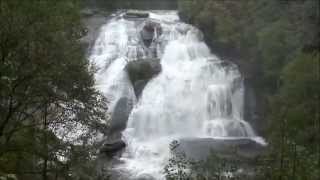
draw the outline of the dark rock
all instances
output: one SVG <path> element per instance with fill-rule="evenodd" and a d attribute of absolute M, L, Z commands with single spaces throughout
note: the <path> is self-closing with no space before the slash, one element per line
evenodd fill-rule
<path fill-rule="evenodd" d="M 264 105 L 261 103 L 264 102 L 260 99 L 262 99 L 257 92 L 257 91 L 251 84 L 247 79 L 244 80 L 245 89 L 244 100 L 245 100 L 244 109 L 244 118 L 247 122 L 251 123 L 250 124 L 258 135 L 264 136 L 266 133 L 267 121 L 263 119 L 263 109 Z"/>
<path fill-rule="evenodd" d="M 218 157 L 229 157 L 231 158 L 238 157 L 246 159 L 253 159 L 264 152 L 265 146 L 253 140 L 248 138 L 226 139 L 202 138 L 187 138 L 179 140 L 179 145 L 177 148 L 178 152 L 181 151 L 185 153 L 187 157 L 196 160 L 204 160 L 209 156 L 211 152 L 215 153 Z"/>
<path fill-rule="evenodd" d="M 179 26 L 176 26 L 175 29 L 181 34 L 186 35 L 188 31 L 192 30 L 191 29 L 191 26 L 186 24 L 179 24 Z"/>
<path fill-rule="evenodd" d="M 178 9 L 178 5 L 177 0 L 112 0 L 114 1 L 108 0 L 83 0 L 86 2 L 90 2 L 85 4 L 92 4 L 96 6 L 113 10 L 118 9 L 130 9 L 147 10 L 151 10 L 149 9 L 156 10 L 176 10 Z M 129 10 L 132 11 L 134 10 Z"/>
<path fill-rule="evenodd" d="M 233 93 L 241 88 L 243 88 L 243 78 L 241 77 L 237 77 L 239 78 L 235 78 L 232 83 L 232 88 L 231 89 L 232 93 Z"/>
<path fill-rule="evenodd" d="M 105 153 L 109 156 L 113 156 L 114 155 L 118 152 L 124 149 L 126 146 L 125 142 L 122 140 L 118 140 L 116 141 L 112 141 L 104 143 L 101 149 L 100 150 L 101 153 Z"/>
<path fill-rule="evenodd" d="M 110 130 L 109 134 L 112 135 L 116 133 L 118 133 L 124 130 L 126 127 L 129 115 L 133 107 L 133 104 L 131 100 L 126 97 L 123 97 L 119 99 L 115 106 L 115 107 L 111 116 L 110 129 Z"/>
<path fill-rule="evenodd" d="M 80 41 L 84 48 L 88 50 L 87 53 L 90 53 L 90 49 L 93 47 L 94 43 L 97 38 L 98 37 L 101 26 L 107 21 L 106 15 L 100 14 L 99 12 L 98 14 L 96 10 L 89 9 L 85 9 L 83 13 L 82 22 L 86 29 L 84 35 L 80 40 Z"/>
<path fill-rule="evenodd" d="M 137 97 L 140 96 L 141 93 L 143 89 L 149 80 L 153 77 L 161 72 L 161 67 L 160 60 L 158 59 L 144 59 L 142 60 L 132 61 L 127 64 L 125 68 L 134 87 L 134 90 Z"/>
<path fill-rule="evenodd" d="M 149 13 L 145 12 L 137 11 L 129 11 L 125 13 L 123 17 L 126 18 L 147 18 L 149 17 Z"/>
<path fill-rule="evenodd" d="M 139 80 L 135 82 L 133 86 L 134 88 L 134 90 L 136 97 L 140 97 L 141 94 L 148 81 L 146 80 Z"/>
<path fill-rule="evenodd" d="M 150 47 L 151 44 L 153 39 L 158 37 L 162 34 L 162 29 L 160 24 L 156 22 L 150 21 L 146 21 L 143 28 L 140 33 L 141 35 L 141 37 L 145 45 L 145 46 Z M 157 33 L 157 37 L 156 36 Z"/>
<path fill-rule="evenodd" d="M 138 177 L 134 179 L 136 180 L 153 180 L 157 179 L 152 176 L 147 174 L 143 174 Z"/>
<path fill-rule="evenodd" d="M 138 80 L 147 80 L 151 79 L 154 75 L 156 75 L 161 72 L 161 67 L 160 60 L 158 59 L 141 59 L 143 60 L 132 61 L 127 64 L 125 68 L 128 73 L 130 79 L 133 84 Z"/>
<path fill-rule="evenodd" d="M 98 13 L 98 10 L 96 9 L 90 8 L 86 8 L 84 9 L 83 9 L 80 11 L 81 15 L 85 17 L 89 17 L 94 15 Z"/>

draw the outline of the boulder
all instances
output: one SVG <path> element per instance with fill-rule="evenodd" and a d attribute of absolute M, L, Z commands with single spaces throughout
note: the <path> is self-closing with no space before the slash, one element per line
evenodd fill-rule
<path fill-rule="evenodd" d="M 89 17 L 94 15 L 98 13 L 98 10 L 97 9 L 89 8 L 84 8 L 86 9 L 82 9 L 80 12 L 81 15 L 85 17 Z"/>
<path fill-rule="evenodd" d="M 116 104 L 112 114 L 111 117 L 110 126 L 109 131 L 110 129 L 109 135 L 112 136 L 110 135 L 116 134 L 124 130 L 126 127 L 129 115 L 133 107 L 133 104 L 131 100 L 126 97 L 121 97 Z"/>
<path fill-rule="evenodd" d="M 264 108 L 262 108 L 266 105 L 262 102 L 266 102 L 264 101 L 262 96 L 261 93 L 259 93 L 257 88 L 253 86 L 249 79 L 244 79 L 245 91 L 244 97 L 245 102 L 244 106 L 244 119 L 248 122 L 249 122 L 257 134 L 261 136 L 265 136 L 267 133 L 268 121 L 264 119 Z"/>
<path fill-rule="evenodd" d="M 148 174 L 144 174 L 140 175 L 136 178 L 134 179 L 137 180 L 155 180 L 156 178 Z"/>
<path fill-rule="evenodd" d="M 161 72 L 161 67 L 160 60 L 158 59 L 141 59 L 143 60 L 132 61 L 127 64 L 125 68 L 127 72 L 133 86 L 134 86 L 134 90 L 137 97 L 140 95 L 143 89 L 149 80 L 153 77 Z"/>
<path fill-rule="evenodd" d="M 125 142 L 124 141 L 120 139 L 121 140 L 112 141 L 104 143 L 102 147 L 100 148 L 100 152 L 103 153 L 104 153 L 109 156 L 113 156 L 117 154 L 119 151 L 123 150 L 126 146 Z"/>
<path fill-rule="evenodd" d="M 84 24 L 85 29 L 82 35 L 83 35 L 81 39 L 80 40 L 81 45 L 86 49 L 88 49 L 88 53 L 90 53 L 90 50 L 93 46 L 99 34 L 101 26 L 105 23 L 108 18 L 104 15 L 100 13 L 93 9 L 87 9 L 82 12 L 82 16 L 83 16 L 81 19 L 83 26 Z"/>
<path fill-rule="evenodd" d="M 128 19 L 133 18 L 147 18 L 149 17 L 149 13 L 145 12 L 137 11 L 127 11 L 124 15 L 123 17 Z"/>
<path fill-rule="evenodd" d="M 190 31 L 192 26 L 189 26 L 191 25 L 180 23 L 182 24 L 178 24 L 180 25 L 175 27 L 176 31 L 180 33 L 181 34 L 186 35 L 188 31 Z"/>
<path fill-rule="evenodd" d="M 153 39 L 158 38 L 162 33 L 162 29 L 160 23 L 155 22 L 151 21 L 146 21 L 140 33 L 142 39 L 145 45 L 145 46 L 150 47 L 151 44 Z"/>
<path fill-rule="evenodd" d="M 204 160 L 209 156 L 211 152 L 215 153 L 217 156 L 226 158 L 231 157 L 229 158 L 239 157 L 245 159 L 254 159 L 265 151 L 265 145 L 258 142 L 252 139 L 248 138 L 232 138 L 226 139 L 204 138 L 185 138 L 178 141 L 179 145 L 177 148 L 177 152 L 184 152 L 188 158 L 196 160 Z"/>
<path fill-rule="evenodd" d="M 134 88 L 134 90 L 136 97 L 140 97 L 141 94 L 148 81 L 149 80 L 139 80 L 135 82 L 133 86 Z"/>
<path fill-rule="evenodd" d="M 154 75 L 156 75 L 161 72 L 161 68 L 160 59 L 142 59 L 140 60 L 132 61 L 127 64 L 125 68 L 128 74 L 130 79 L 133 84 L 138 80 L 147 80 L 151 79 Z"/>

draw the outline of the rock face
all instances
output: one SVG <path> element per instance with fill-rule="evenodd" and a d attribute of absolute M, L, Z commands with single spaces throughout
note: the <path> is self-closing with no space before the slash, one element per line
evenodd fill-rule
<path fill-rule="evenodd" d="M 101 153 L 105 153 L 108 156 L 112 156 L 116 155 L 119 151 L 123 150 L 126 146 L 125 142 L 122 140 L 115 140 L 117 141 L 113 141 L 104 143 L 100 150 Z"/>
<path fill-rule="evenodd" d="M 84 35 L 80 40 L 81 44 L 90 52 L 90 50 L 94 44 L 95 40 L 96 40 L 100 30 L 101 26 L 106 22 L 108 18 L 106 17 L 110 14 L 107 12 L 103 13 L 96 9 L 92 9 L 88 8 L 89 9 L 84 9 L 81 11 L 82 19 L 81 18 L 83 25 L 84 23 L 85 30 Z"/>
<path fill-rule="evenodd" d="M 153 10 L 176 10 L 178 9 L 178 5 L 177 0 L 112 0 L 114 1 L 108 0 L 83 0 L 85 5 L 89 6 L 100 7 L 107 9 L 113 10 L 118 9 L 131 9 L 148 10 L 152 9 Z"/>
<path fill-rule="evenodd" d="M 149 80 L 156 75 L 161 72 L 161 67 L 160 60 L 158 59 L 144 59 L 142 60 L 132 61 L 127 64 L 125 68 L 133 85 L 136 96 L 138 97 L 140 96 L 143 89 Z"/>
<path fill-rule="evenodd" d="M 245 94 L 245 106 L 244 117 L 246 121 L 250 123 L 258 135 L 265 136 L 267 131 L 268 123 L 266 119 L 264 119 L 264 110 L 266 106 L 263 102 L 265 102 L 265 101 L 262 96 L 262 94 L 258 92 L 257 88 L 252 85 L 251 80 L 245 79 L 244 81 L 246 89 Z"/>
<path fill-rule="evenodd" d="M 232 157 L 236 156 L 242 158 L 248 159 L 252 159 L 264 152 L 265 146 L 251 139 L 246 138 L 236 139 L 225 139 L 203 138 L 190 138 L 186 139 L 179 139 L 179 145 L 176 150 L 186 153 L 186 157 L 196 160 L 203 160 L 207 158 L 210 154 L 212 152 L 219 156 L 224 157 Z"/>
<path fill-rule="evenodd" d="M 125 129 L 126 127 L 129 115 L 133 107 L 131 100 L 126 97 L 121 97 L 115 106 L 114 110 L 111 116 L 110 129 L 110 130 L 109 134 L 112 135 L 119 133 Z"/>
<path fill-rule="evenodd" d="M 100 151 L 110 157 L 115 156 L 119 152 L 126 147 L 125 142 L 121 138 L 121 132 L 126 129 L 128 119 L 133 106 L 132 100 L 126 97 L 121 97 L 118 101 L 115 106 L 111 116 L 110 126 L 109 130 L 108 137 L 105 142 Z M 126 65 L 125 69 L 128 74 L 131 81 L 134 86 L 134 89 L 137 97 L 140 95 L 144 87 L 149 80 L 161 71 L 160 59 L 142 59 L 144 60 L 131 61 Z"/>
<path fill-rule="evenodd" d="M 148 80 L 139 80 L 137 81 L 133 84 L 134 90 L 136 97 L 140 97 L 141 94 L 144 88 L 148 82 Z"/>
<path fill-rule="evenodd" d="M 155 75 L 161 72 L 161 67 L 160 60 L 158 59 L 141 59 L 143 60 L 132 61 L 127 64 L 125 68 L 128 73 L 129 77 L 132 82 L 136 82 L 138 80 L 146 80 L 150 79 Z"/>
<path fill-rule="evenodd" d="M 136 177 L 136 180 L 157 180 L 155 178 L 150 175 L 146 174 L 144 174 L 140 175 L 137 179 Z"/>
<path fill-rule="evenodd" d="M 150 21 L 146 21 L 144 26 L 140 33 L 142 39 L 145 45 L 145 46 L 150 47 L 152 40 L 153 40 L 159 37 L 162 33 L 162 29 L 160 24 L 156 22 Z"/>
<path fill-rule="evenodd" d="M 128 11 L 124 14 L 124 18 L 147 18 L 149 17 L 149 13 L 138 11 Z"/>

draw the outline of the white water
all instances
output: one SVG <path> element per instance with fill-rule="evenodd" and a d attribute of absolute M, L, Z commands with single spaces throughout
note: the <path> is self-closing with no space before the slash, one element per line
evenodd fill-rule
<path fill-rule="evenodd" d="M 111 113 L 114 105 L 120 97 L 126 96 L 134 102 L 135 106 L 130 115 L 127 129 L 123 132 L 124 138 L 128 145 L 125 153 L 121 159 L 125 162 L 119 165 L 115 169 L 129 173 L 132 178 L 148 175 L 158 179 L 163 179 L 162 170 L 170 155 L 168 146 L 172 140 L 184 137 L 242 138 L 256 138 L 254 132 L 248 123 L 243 120 L 244 88 L 240 73 L 235 65 L 225 63 L 211 53 L 207 46 L 203 41 L 201 32 L 194 27 L 180 22 L 176 12 L 172 11 L 159 11 L 150 13 L 151 18 L 160 23 L 163 30 L 162 35 L 158 36 L 148 50 L 141 41 L 139 32 L 143 27 L 143 21 L 133 20 L 126 20 L 118 16 L 108 21 L 106 25 L 102 27 L 101 34 L 97 40 L 90 59 L 96 64 L 99 70 L 96 74 L 96 86 L 111 100 L 110 105 Z M 150 49 L 156 49 L 156 56 L 161 58 L 162 72 L 147 84 L 139 100 L 136 99 L 132 86 L 126 74 L 123 69 L 128 61 L 149 57 L 153 54 Z"/>

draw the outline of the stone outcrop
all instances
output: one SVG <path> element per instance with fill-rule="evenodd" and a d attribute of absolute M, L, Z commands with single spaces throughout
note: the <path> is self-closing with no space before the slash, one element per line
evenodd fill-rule
<path fill-rule="evenodd" d="M 88 8 L 89 9 L 83 9 L 81 12 L 82 18 L 81 20 L 85 28 L 84 32 L 83 33 L 84 36 L 80 39 L 81 44 L 87 49 L 89 54 L 90 50 L 94 44 L 94 43 L 98 36 L 101 26 L 106 22 L 108 18 L 106 17 L 110 14 L 106 12 L 104 13 L 103 13 L 96 9 L 92 9 Z"/>
<path fill-rule="evenodd" d="M 132 85 L 133 85 L 136 96 L 138 97 L 140 96 L 143 89 L 149 80 L 153 77 L 161 72 L 161 67 L 160 60 L 158 59 L 141 59 L 143 60 L 132 61 L 127 64 L 125 68 L 131 81 Z"/>
<path fill-rule="evenodd" d="M 116 155 L 119 151 L 123 150 L 126 146 L 126 144 L 123 140 L 119 139 L 121 140 L 111 141 L 107 142 L 103 144 L 104 145 L 100 148 L 100 152 L 103 153 L 107 154 L 106 155 L 111 157 L 112 156 Z"/>
<path fill-rule="evenodd" d="M 156 22 L 152 21 L 146 21 L 140 33 L 142 39 L 145 45 L 145 46 L 150 47 L 152 40 L 156 39 L 158 37 L 162 34 L 162 28 L 160 24 Z"/>
<path fill-rule="evenodd" d="M 178 141 L 179 145 L 177 148 L 178 152 L 180 151 L 185 153 L 187 157 L 192 159 L 199 160 L 203 160 L 207 158 L 210 154 L 212 152 L 218 156 L 227 158 L 229 157 L 231 158 L 238 157 L 246 159 L 254 159 L 265 151 L 265 145 L 259 143 L 253 140 L 248 138 L 228 139 L 201 138 L 187 138 L 185 139 L 181 139 Z"/>
<path fill-rule="evenodd" d="M 134 90 L 136 97 L 140 97 L 140 95 L 141 95 L 144 88 L 148 82 L 148 80 L 139 80 L 137 81 L 133 84 Z"/>
<path fill-rule="evenodd" d="M 149 13 L 145 12 L 137 11 L 127 11 L 124 15 L 123 17 L 128 19 L 133 18 L 147 18 L 149 17 Z"/>
<path fill-rule="evenodd" d="M 260 135 L 264 136 L 266 133 L 268 125 L 267 121 L 263 117 L 263 109 L 264 105 L 262 103 L 263 101 L 261 95 L 252 85 L 253 84 L 248 81 L 251 81 L 246 79 L 244 80 L 245 88 L 245 92 L 244 96 L 245 100 L 244 109 L 244 119 L 248 122 L 249 122 L 252 127 L 258 135 Z"/>
<path fill-rule="evenodd" d="M 113 134 L 119 133 L 125 129 L 126 127 L 129 115 L 133 107 L 132 101 L 126 97 L 121 97 L 116 104 L 112 114 L 111 117 L 109 135 L 115 135 Z"/>

